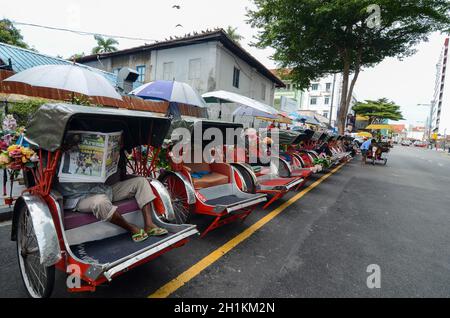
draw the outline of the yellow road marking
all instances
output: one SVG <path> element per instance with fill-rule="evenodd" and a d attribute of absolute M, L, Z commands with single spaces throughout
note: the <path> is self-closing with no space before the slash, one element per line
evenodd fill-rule
<path fill-rule="evenodd" d="M 297 201 L 320 184 L 330 176 L 339 170 L 345 164 L 341 164 L 306 188 L 299 193 L 288 200 L 272 211 L 264 217 L 255 223 L 238 235 L 211 253 L 195 264 L 177 277 L 161 287 L 152 294 L 147 297 L 149 298 L 166 298 L 195 277 L 208 267 L 214 263 L 231 250 L 277 216 L 288 207 Z"/>

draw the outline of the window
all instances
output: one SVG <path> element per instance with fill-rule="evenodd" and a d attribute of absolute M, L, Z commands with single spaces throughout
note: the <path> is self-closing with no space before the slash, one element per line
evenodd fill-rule
<path fill-rule="evenodd" d="M 311 98 L 310 101 L 310 105 L 317 105 L 317 98 Z"/>
<path fill-rule="evenodd" d="M 318 90 L 319 86 L 319 84 L 312 84 L 311 86 L 311 90 L 316 91 Z"/>
<path fill-rule="evenodd" d="M 329 97 L 325 97 L 324 102 L 325 105 L 328 105 L 330 100 Z"/>
<path fill-rule="evenodd" d="M 166 62 L 164 63 L 163 64 L 163 80 L 174 80 L 174 62 Z"/>
<path fill-rule="evenodd" d="M 331 89 L 331 85 L 333 84 L 329 83 L 326 83 L 326 90 L 328 93 Z"/>
<path fill-rule="evenodd" d="M 324 111 L 323 114 L 324 117 L 328 118 L 328 113 L 329 115 L 328 111 Z"/>
<path fill-rule="evenodd" d="M 189 80 L 191 80 L 200 79 L 201 65 L 201 59 L 199 58 L 197 59 L 193 59 L 189 60 Z"/>
<path fill-rule="evenodd" d="M 261 85 L 261 98 L 262 100 L 266 100 L 266 86 L 263 82 Z"/>
<path fill-rule="evenodd" d="M 234 67 L 233 76 L 233 86 L 237 88 L 239 88 L 240 71 L 238 68 Z"/>
<path fill-rule="evenodd" d="M 139 75 L 137 81 L 141 83 L 144 83 L 145 79 L 146 66 L 144 65 L 140 65 L 136 67 L 136 70 Z"/>

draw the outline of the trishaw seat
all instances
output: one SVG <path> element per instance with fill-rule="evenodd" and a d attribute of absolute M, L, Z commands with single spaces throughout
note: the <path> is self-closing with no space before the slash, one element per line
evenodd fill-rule
<path fill-rule="evenodd" d="M 95 217 L 93 213 L 86 213 L 76 212 L 72 210 L 65 210 L 64 215 L 64 224 L 65 230 L 69 230 L 100 221 L 100 220 Z M 136 211 L 140 210 L 136 201 L 133 197 L 132 199 L 128 199 L 116 202 L 113 204 L 118 207 L 117 211 L 122 215 Z"/>
<path fill-rule="evenodd" d="M 300 176 L 298 177 L 306 178 L 310 176 L 313 172 L 309 169 L 296 169 L 291 172 L 291 176 L 296 176 L 294 177 Z"/>

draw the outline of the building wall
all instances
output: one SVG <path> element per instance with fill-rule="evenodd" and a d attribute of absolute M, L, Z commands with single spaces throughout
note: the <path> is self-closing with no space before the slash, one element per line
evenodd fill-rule
<path fill-rule="evenodd" d="M 188 83 L 193 87 L 201 94 L 205 93 L 212 90 L 216 90 L 216 63 L 215 59 L 216 53 L 216 42 L 209 42 L 182 47 L 160 50 L 156 50 L 152 51 L 152 56 L 151 61 L 152 69 L 151 76 L 152 80 L 174 80 Z M 172 67 L 168 65 L 172 63 Z"/>
<path fill-rule="evenodd" d="M 436 66 L 436 74 L 435 87 L 433 97 L 431 113 L 431 128 L 433 133 L 437 133 L 442 135 L 449 134 L 450 130 L 450 84 L 448 78 L 450 75 L 450 68 L 448 65 L 448 51 L 449 39 L 446 38 L 437 63 Z"/>
<path fill-rule="evenodd" d="M 282 97 L 289 99 L 291 103 L 296 103 L 296 109 L 299 110 L 301 109 L 301 105 L 303 92 L 300 90 L 295 88 L 291 81 L 287 80 L 286 80 L 282 82 L 284 82 L 286 86 L 285 88 L 279 88 L 275 90 L 274 99 L 274 107 L 280 110 L 283 110 L 281 105 L 282 101 Z"/>
<path fill-rule="evenodd" d="M 212 91 L 219 90 L 231 91 L 257 100 L 269 105 L 274 104 L 275 84 L 245 62 L 233 54 L 218 41 L 212 41 L 205 43 L 194 44 L 187 46 L 158 50 L 153 50 L 149 52 L 133 54 L 104 59 L 99 63 L 98 61 L 86 62 L 85 64 L 112 72 L 118 71 L 122 67 L 129 67 L 134 69 L 140 65 L 146 65 L 146 71 L 145 82 L 157 80 L 175 80 L 188 83 L 201 94 Z M 240 106 L 233 104 L 209 104 L 208 109 L 211 118 L 233 121 L 232 113 Z M 239 88 L 233 86 L 233 76 L 235 66 L 239 71 Z M 253 125 L 253 118 L 237 119 L 247 125 Z M 261 125 L 258 119 L 254 124 Z"/>
<path fill-rule="evenodd" d="M 331 111 L 331 117 L 333 123 L 336 121 L 338 108 L 340 103 L 340 96 L 342 84 L 342 77 L 340 74 L 336 74 L 336 78 L 334 82 L 334 75 L 325 76 L 317 81 L 313 81 L 308 89 L 304 92 L 301 103 L 301 109 L 306 110 L 314 110 L 329 119 Z M 334 98 L 333 95 L 333 82 L 334 84 Z M 331 104 L 333 100 L 333 108 L 331 109 Z M 313 102 L 315 98 L 315 105 Z M 329 89 L 327 86 L 328 83 Z"/>
<path fill-rule="evenodd" d="M 269 105 L 273 105 L 273 102 L 275 90 L 275 86 L 273 82 L 262 75 L 245 62 L 227 50 L 221 43 L 217 43 L 218 52 L 217 59 L 217 86 L 219 89 L 237 93 L 254 99 Z M 233 77 L 234 67 L 240 70 L 240 74 L 239 87 L 237 88 L 233 86 Z M 262 93 L 263 89 L 262 88 L 264 84 L 266 93 Z"/>
<path fill-rule="evenodd" d="M 144 76 L 143 83 L 150 82 L 151 80 L 151 52 L 147 51 L 145 52 L 135 53 L 126 55 L 114 56 L 109 58 L 83 63 L 86 65 L 104 70 L 105 71 L 118 74 L 116 73 L 123 67 L 127 67 L 135 70 L 139 67 L 145 66 L 145 71 Z"/>

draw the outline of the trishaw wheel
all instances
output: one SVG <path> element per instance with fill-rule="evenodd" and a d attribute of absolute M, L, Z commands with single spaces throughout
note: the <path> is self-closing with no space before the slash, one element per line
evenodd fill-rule
<path fill-rule="evenodd" d="M 17 232 L 17 251 L 20 270 L 23 282 L 25 286 L 26 290 L 30 297 L 37 298 L 49 298 L 53 290 L 55 278 L 55 266 L 45 267 L 40 262 L 40 252 L 36 236 L 29 211 L 25 205 L 19 212 Z"/>
<path fill-rule="evenodd" d="M 182 180 L 175 175 L 169 174 L 163 178 L 162 182 L 168 191 L 171 197 L 172 206 L 174 210 L 175 218 L 174 222 L 177 224 L 185 224 L 189 221 L 191 216 L 191 212 L 194 206 L 188 203 L 188 198 L 184 184 Z"/>

